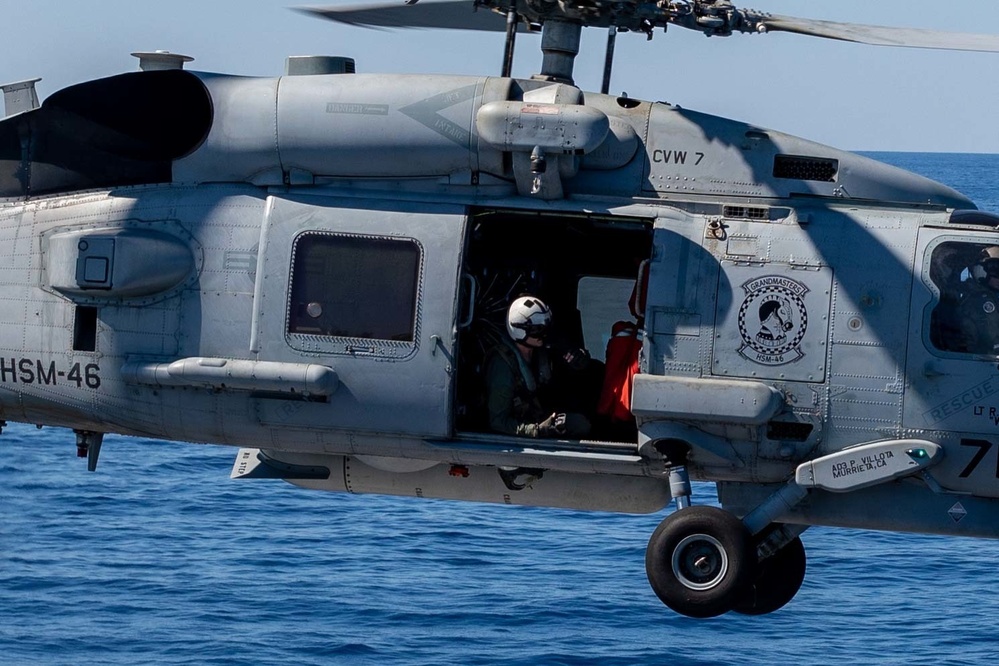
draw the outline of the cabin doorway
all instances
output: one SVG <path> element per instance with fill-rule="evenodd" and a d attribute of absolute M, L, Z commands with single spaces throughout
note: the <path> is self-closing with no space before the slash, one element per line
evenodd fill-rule
<path fill-rule="evenodd" d="M 638 439 L 633 416 L 619 408 L 616 415 L 600 409 L 602 394 L 606 394 L 608 381 L 620 381 L 620 341 L 612 342 L 616 337 L 629 336 L 630 352 L 637 358 L 644 312 L 643 275 L 652 252 L 652 220 L 628 217 L 474 209 L 470 211 L 462 280 L 462 311 L 459 316 L 458 365 L 455 424 L 458 432 L 504 434 L 491 427 L 484 370 L 492 348 L 511 343 L 505 327 L 508 305 L 519 296 L 530 295 L 541 299 L 552 311 L 552 325 L 544 348 L 551 360 L 551 375 L 538 388 L 539 399 L 554 412 L 583 413 L 592 425 L 587 440 L 634 442 Z M 588 358 L 569 367 L 560 361 L 567 351 L 586 350 Z"/>

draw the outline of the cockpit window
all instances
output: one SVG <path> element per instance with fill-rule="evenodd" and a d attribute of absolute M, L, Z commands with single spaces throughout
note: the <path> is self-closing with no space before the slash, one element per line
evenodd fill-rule
<path fill-rule="evenodd" d="M 934 249 L 931 257 L 930 278 L 939 291 L 939 299 L 931 313 L 930 328 L 930 342 L 942 351 L 987 355 L 999 355 L 999 244 L 960 242 L 943 242 Z"/>
<path fill-rule="evenodd" d="M 83 189 L 166 182 L 172 180 L 172 162 L 194 151 L 207 136 L 212 124 L 213 111 L 209 93 L 197 76 L 180 70 L 131 73 L 79 84 L 55 93 L 38 109 L 0 121 L 0 197 L 24 197 Z"/>

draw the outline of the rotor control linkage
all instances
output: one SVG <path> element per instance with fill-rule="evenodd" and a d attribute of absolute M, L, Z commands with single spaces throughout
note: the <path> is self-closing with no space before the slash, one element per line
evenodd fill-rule
<path fill-rule="evenodd" d="M 76 435 L 77 451 L 77 457 L 83 458 L 87 458 L 88 471 L 92 472 L 96 470 L 98 460 L 103 440 L 104 433 L 82 430 L 74 430 Z"/>
<path fill-rule="evenodd" d="M 517 28 L 519 21 L 519 17 L 515 9 L 507 10 L 506 39 L 501 77 L 510 77 L 512 74 L 512 70 L 515 47 Z"/>

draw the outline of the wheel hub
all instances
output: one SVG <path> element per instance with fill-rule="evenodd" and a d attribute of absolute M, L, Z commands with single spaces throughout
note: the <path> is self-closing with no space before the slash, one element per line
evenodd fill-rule
<path fill-rule="evenodd" d="M 723 580 L 728 571 L 729 565 L 728 557 L 722 544 L 712 536 L 704 534 L 696 534 L 685 537 L 675 548 L 672 557 L 672 565 L 673 573 L 682 585 L 693 590 L 709 590 Z"/>

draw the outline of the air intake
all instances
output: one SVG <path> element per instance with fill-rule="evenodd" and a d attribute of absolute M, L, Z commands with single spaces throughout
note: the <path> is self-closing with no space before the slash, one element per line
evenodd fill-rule
<path fill-rule="evenodd" d="M 838 160 L 823 158 L 783 155 L 776 155 L 774 162 L 773 176 L 777 178 L 824 182 L 834 182 L 838 171 Z"/>
<path fill-rule="evenodd" d="M 729 206 L 723 206 L 723 216 L 727 218 L 741 218 L 755 220 L 769 220 L 769 209 L 757 207 Z"/>

